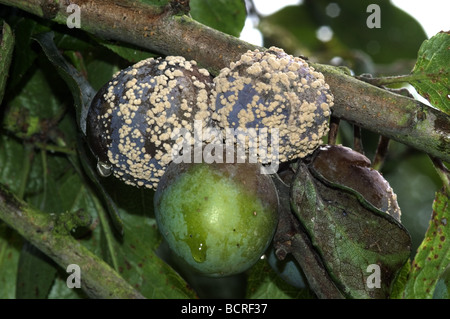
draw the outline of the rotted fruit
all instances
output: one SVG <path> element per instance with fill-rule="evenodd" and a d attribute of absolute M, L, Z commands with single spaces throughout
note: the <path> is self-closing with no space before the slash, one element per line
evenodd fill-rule
<path fill-rule="evenodd" d="M 172 251 L 195 271 L 206 276 L 221 277 L 241 273 L 248 269 L 262 256 L 272 240 L 278 221 L 278 198 L 273 182 L 268 175 L 260 174 L 260 164 L 240 163 L 178 163 L 172 162 L 168 167 L 160 182 L 155 194 L 154 202 L 157 225 Z"/>
<path fill-rule="evenodd" d="M 351 298 L 388 298 L 396 276 L 407 260 L 411 251 L 411 238 L 407 230 L 400 222 L 400 212 L 395 195 L 388 183 L 379 172 L 370 168 L 370 161 L 364 156 L 346 147 L 331 145 L 318 148 L 311 157 L 300 163 L 291 186 L 291 206 L 307 233 L 314 249 L 320 257 L 323 264 L 334 283 L 344 296 Z M 370 269 L 377 269 L 378 282 L 373 284 Z"/>
<path fill-rule="evenodd" d="M 156 189 L 158 182 L 174 155 L 174 145 L 179 146 L 179 141 L 173 137 L 174 131 L 183 129 L 193 134 L 195 120 L 202 124 L 202 129 L 211 125 L 209 106 L 208 100 L 211 92 L 212 78 L 206 69 L 198 68 L 195 61 L 188 61 L 178 56 L 169 56 L 165 58 L 150 58 L 139 62 L 119 72 L 105 85 L 98 91 L 91 104 L 87 118 L 87 136 L 88 144 L 98 160 L 98 168 L 101 175 L 107 176 L 111 173 L 128 184 Z M 194 143 L 192 138 L 189 143 Z"/>
<path fill-rule="evenodd" d="M 376 170 L 371 168 L 371 162 L 367 157 L 347 147 L 332 145 L 328 145 L 319 148 L 315 155 L 310 167 L 315 174 L 334 184 L 347 187 L 361 194 L 362 197 L 377 208 L 393 217 L 400 222 L 401 212 L 397 202 L 397 197 L 387 180 Z"/>
<path fill-rule="evenodd" d="M 321 73 L 316 71 L 303 59 L 286 54 L 282 49 L 272 47 L 262 53 L 258 50 L 248 52 L 242 55 L 239 61 L 231 63 L 229 68 L 222 69 L 219 75 L 214 79 L 215 87 L 213 91 L 213 117 L 226 136 L 228 129 L 233 129 L 236 133 L 238 143 L 245 143 L 244 137 L 252 135 L 247 131 L 252 128 L 259 135 L 259 139 L 251 139 L 247 145 L 247 151 L 252 149 L 256 150 L 258 158 L 261 162 L 266 163 L 276 160 L 284 162 L 297 158 L 302 158 L 313 152 L 322 142 L 322 138 L 328 131 L 328 122 L 333 101 L 333 96 Z M 261 140 L 268 146 L 260 147 Z M 276 138 L 274 134 L 278 134 L 278 144 Z"/>

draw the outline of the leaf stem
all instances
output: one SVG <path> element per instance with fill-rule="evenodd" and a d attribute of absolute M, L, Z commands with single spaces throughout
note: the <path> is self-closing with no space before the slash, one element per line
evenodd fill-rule
<path fill-rule="evenodd" d="M 392 84 L 403 83 L 408 83 L 425 79 L 429 78 L 428 74 L 422 73 L 418 73 L 416 74 L 411 74 L 394 76 L 380 77 L 373 78 L 362 76 L 357 76 L 356 78 L 376 86 L 383 86 Z"/>
<path fill-rule="evenodd" d="M 76 151 L 70 148 L 65 146 L 61 146 L 43 143 L 41 142 L 34 142 L 34 146 L 35 146 L 43 151 L 43 152 L 48 151 L 54 153 L 62 153 L 68 155 L 76 155 Z"/>

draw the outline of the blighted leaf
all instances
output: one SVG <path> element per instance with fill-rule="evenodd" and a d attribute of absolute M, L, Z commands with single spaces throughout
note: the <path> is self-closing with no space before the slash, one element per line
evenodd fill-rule
<path fill-rule="evenodd" d="M 444 188 L 436 193 L 436 197 L 433 204 L 433 211 L 429 226 L 424 239 L 417 252 L 412 264 L 412 269 L 405 290 L 405 298 L 412 298 L 416 299 L 431 298 L 437 284 L 439 276 L 443 273 L 445 269 L 450 263 L 450 228 L 449 224 L 450 218 L 450 203 L 447 190 Z"/>
<path fill-rule="evenodd" d="M 241 31 L 244 26 L 246 17 L 246 11 L 245 2 L 240 0 L 190 0 L 190 15 L 196 20 L 208 26 L 234 36 L 239 37 Z"/>
<path fill-rule="evenodd" d="M 446 268 L 444 272 L 440 275 L 437 281 L 433 295 L 434 300 L 435 299 L 450 299 L 450 263 Z"/>
<path fill-rule="evenodd" d="M 398 273 L 409 257 L 411 246 L 411 239 L 408 232 L 395 218 L 380 210 L 368 201 L 358 192 L 345 185 L 341 185 L 328 181 L 304 163 L 300 163 L 292 187 L 291 202 L 295 213 L 302 223 L 311 239 L 313 245 L 320 256 L 329 274 L 335 283 L 346 296 L 352 298 L 389 298 L 393 283 Z M 369 188 L 374 180 L 368 179 L 365 186 Z M 347 165 L 355 165 L 351 162 Z"/>
<path fill-rule="evenodd" d="M 419 94 L 426 98 L 432 105 L 450 115 L 450 31 L 446 32 L 440 32 L 428 40 L 424 41 L 418 52 L 418 59 L 411 74 L 419 76 L 419 80 L 409 81 L 415 87 Z"/>
<path fill-rule="evenodd" d="M 389 184 L 379 172 L 371 168 L 371 162 L 367 157 L 347 147 L 333 145 L 329 145 L 320 148 L 315 154 L 314 159 L 310 166 L 312 170 L 320 179 L 324 179 L 340 188 L 348 188 L 357 194 L 363 203 L 366 201 L 380 210 L 386 212 L 400 222 L 401 212 L 397 203 L 396 196 Z"/>

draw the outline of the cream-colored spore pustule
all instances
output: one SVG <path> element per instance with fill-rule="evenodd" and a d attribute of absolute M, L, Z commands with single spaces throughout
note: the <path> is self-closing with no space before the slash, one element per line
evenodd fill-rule
<path fill-rule="evenodd" d="M 87 118 L 87 135 L 90 148 L 97 157 L 101 168 L 110 170 L 112 174 L 129 184 L 156 189 L 160 178 L 173 158 L 173 148 L 180 139 L 175 136 L 189 136 L 182 132 L 193 132 L 195 119 L 201 121 L 203 127 L 209 127 L 211 119 L 209 108 L 212 84 L 212 78 L 206 69 L 198 68 L 195 61 L 186 61 L 183 57 L 169 56 L 164 59 L 150 58 L 139 62 L 119 72 L 103 87 L 99 91 L 93 100 Z"/>
<path fill-rule="evenodd" d="M 256 150 L 259 159 L 264 162 L 271 162 L 274 154 L 271 143 L 272 138 L 271 129 L 276 129 L 279 137 L 278 154 L 281 162 L 304 157 L 313 152 L 322 142 L 322 137 L 328 133 L 330 110 L 333 104 L 333 97 L 323 75 L 312 68 L 303 59 L 286 54 L 282 49 L 272 47 L 265 51 L 249 51 L 241 56 L 239 61 L 231 63 L 229 68 L 222 69 L 219 75 L 214 79 L 215 87 L 213 91 L 213 118 L 225 132 L 228 128 L 249 135 L 250 128 L 257 133 L 267 129 L 267 148 L 261 146 L 262 134 L 249 145 L 247 141 L 247 150 Z M 243 143 L 236 138 L 237 142 Z"/>

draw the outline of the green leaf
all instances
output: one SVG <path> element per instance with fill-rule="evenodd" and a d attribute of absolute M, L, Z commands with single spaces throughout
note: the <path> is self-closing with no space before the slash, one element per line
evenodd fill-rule
<path fill-rule="evenodd" d="M 450 228 L 449 224 L 450 218 L 450 205 L 448 189 L 444 188 L 436 193 L 436 197 L 433 204 L 433 211 L 429 225 L 429 227 L 413 261 L 411 272 L 405 290 L 405 298 L 422 299 L 432 297 L 439 277 L 450 263 Z"/>
<path fill-rule="evenodd" d="M 311 174 L 305 164 L 301 163 L 291 189 L 291 201 L 294 211 L 304 226 L 333 281 L 346 296 L 353 298 L 385 298 L 389 296 L 396 276 L 405 263 L 410 253 L 411 240 L 409 234 L 397 220 L 364 201 L 359 194 L 343 186 L 338 187 L 324 180 L 319 180 Z M 380 287 L 371 287 L 367 283 L 373 271 L 368 268 L 378 264 L 380 279 Z"/>
<path fill-rule="evenodd" d="M 450 299 L 450 263 L 446 268 L 444 272 L 440 275 L 436 284 L 435 289 L 433 295 L 433 299 Z"/>
<path fill-rule="evenodd" d="M 3 120 L 5 128 L 22 138 L 29 138 L 33 135 L 48 131 L 49 123 L 56 123 L 61 117 L 65 110 L 62 95 L 65 91 L 65 87 L 59 84 L 57 78 L 50 70 L 44 71 L 44 67 L 35 70 L 29 75 L 29 79 L 16 96 L 10 101 L 7 113 Z M 48 64 L 41 60 L 42 65 L 48 68 Z"/>
<path fill-rule="evenodd" d="M 46 299 L 51 288 L 57 271 L 56 266 L 52 260 L 28 242 L 26 242 L 21 252 L 20 256 L 17 281 L 16 294 L 16 298 L 21 299 Z"/>
<path fill-rule="evenodd" d="M 123 221 L 124 233 L 122 239 L 111 235 L 110 225 L 101 222 L 104 229 L 103 247 L 107 247 L 110 257 L 109 259 L 121 276 L 140 291 L 146 298 L 195 298 L 195 293 L 188 288 L 187 284 L 172 268 L 159 258 L 155 251 L 161 242 L 161 238 L 153 214 L 153 191 L 146 189 L 140 189 L 126 185 L 115 179 L 106 179 L 105 186 L 110 196 L 120 208 L 120 214 Z M 107 215 L 101 207 L 96 207 L 104 221 Z"/>
<path fill-rule="evenodd" d="M 394 282 L 390 298 L 393 299 L 401 299 L 403 298 L 403 294 L 408 277 L 411 268 L 411 264 L 409 260 L 408 260 L 398 274 L 397 277 Z"/>
<path fill-rule="evenodd" d="M 246 15 L 246 11 L 245 2 L 240 0 L 190 0 L 190 15 L 196 20 L 208 26 L 228 34 L 238 37 L 240 34 L 245 23 Z"/>
<path fill-rule="evenodd" d="M 314 298 L 313 294 L 307 289 L 298 289 L 288 284 L 271 268 L 266 259 L 258 261 L 250 270 L 247 285 L 246 298 L 253 299 L 307 299 Z"/>
<path fill-rule="evenodd" d="M 16 289 L 17 269 L 19 261 L 20 251 L 23 242 L 22 237 L 4 223 L 0 221 L 0 295 L 0 299 L 13 299 L 16 295 Z"/>
<path fill-rule="evenodd" d="M 23 164 L 28 160 L 26 159 L 27 155 L 24 150 L 23 145 L 18 142 L 17 141 L 7 137 L 5 134 L 0 137 L 0 183 L 6 186 L 12 191 L 18 194 L 23 192 L 22 188 L 24 188 L 23 184 L 23 180 L 26 180 L 27 176 L 26 176 L 29 172 L 24 169 L 27 165 Z M 25 160 L 16 160 L 19 158 L 25 158 Z"/>
<path fill-rule="evenodd" d="M 13 90 L 20 87 L 26 79 L 26 73 L 33 64 L 37 57 L 37 53 L 30 49 L 31 43 L 31 36 L 38 28 L 38 24 L 35 20 L 22 18 L 18 18 L 11 26 L 15 36 L 15 41 L 14 58 L 11 65 L 10 76 L 8 85 L 11 90 Z"/>
<path fill-rule="evenodd" d="M 127 60 L 132 63 L 136 63 L 137 62 L 151 57 L 155 57 L 156 55 L 152 53 L 143 50 L 137 47 L 129 46 L 131 45 L 119 44 L 105 41 L 101 41 L 100 43 L 121 57 Z"/>
<path fill-rule="evenodd" d="M 54 34 L 50 32 L 36 35 L 34 39 L 40 44 L 50 62 L 51 62 L 57 71 L 69 88 L 72 94 L 76 110 L 77 120 L 82 132 L 85 133 L 85 121 L 90 103 L 96 92 L 83 76 L 70 64 L 62 57 L 53 41 Z"/>
<path fill-rule="evenodd" d="M 450 31 L 445 32 L 440 32 L 428 40 L 424 41 L 418 52 L 418 58 L 413 70 L 411 73 L 419 78 L 410 82 L 416 89 L 418 93 L 427 99 L 432 105 L 450 115 Z"/>
<path fill-rule="evenodd" d="M 376 63 L 390 63 L 400 59 L 413 59 L 422 41 L 426 39 L 426 35 L 421 26 L 417 21 L 405 12 L 396 7 L 388 0 L 376 1 L 380 8 L 380 28 L 369 28 L 366 22 L 372 12 L 366 12 L 369 5 L 375 2 L 368 0 L 358 1 L 338 0 L 332 2 L 340 8 L 337 16 L 327 14 L 327 8 L 331 1 L 321 0 L 314 1 L 305 1 L 300 5 L 287 7 L 269 16 L 262 18 L 260 27 L 265 39 L 264 46 L 278 45 L 293 53 L 308 55 L 313 55 L 315 59 L 326 61 L 335 56 L 340 56 L 346 59 L 352 59 L 355 64 L 360 60 L 363 53 Z M 321 26 L 327 26 L 333 31 L 333 38 L 328 42 L 322 42 L 317 38 L 316 33 Z"/>

